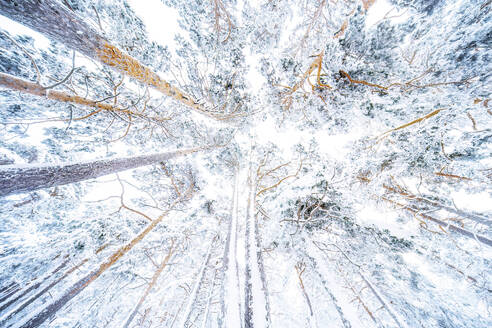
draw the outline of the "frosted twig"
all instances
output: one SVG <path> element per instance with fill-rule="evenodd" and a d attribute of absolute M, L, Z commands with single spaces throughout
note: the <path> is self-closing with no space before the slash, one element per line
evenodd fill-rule
<path fill-rule="evenodd" d="M 77 69 L 75 66 L 75 61 L 76 55 L 75 51 L 73 51 L 72 68 L 66 76 L 61 80 L 52 85 L 43 88 L 46 90 L 52 89 L 53 88 L 66 82 Z"/>
<path fill-rule="evenodd" d="M 34 59 L 29 52 L 12 38 L 12 37 L 9 36 L 7 32 L 0 31 L 2 33 L 16 46 L 30 59 L 32 64 L 35 69 L 36 73 L 36 84 L 40 85 L 40 81 L 41 75 L 38 67 Z"/>

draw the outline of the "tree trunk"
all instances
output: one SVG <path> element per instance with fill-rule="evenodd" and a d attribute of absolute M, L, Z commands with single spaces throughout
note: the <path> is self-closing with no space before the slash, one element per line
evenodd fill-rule
<path fill-rule="evenodd" d="M 268 294 L 266 286 L 265 275 L 263 271 L 261 253 L 261 245 L 259 244 L 256 208 L 256 201 L 258 181 L 256 174 L 250 167 L 249 176 L 248 180 L 249 190 L 246 213 L 245 238 L 246 259 L 245 272 L 245 301 L 244 324 L 244 328 L 250 328 L 271 327 L 270 311 L 268 298 Z"/>
<path fill-rule="evenodd" d="M 168 263 L 168 262 L 173 254 L 174 250 L 174 241 L 173 239 L 167 255 L 159 267 L 154 274 L 151 281 L 148 286 L 144 293 L 137 304 L 134 308 L 123 327 L 124 328 L 128 328 L 135 317 L 139 311 L 140 308 L 152 289 L 155 285 L 160 275 Z"/>
<path fill-rule="evenodd" d="M 199 293 L 204 282 L 204 278 L 208 263 L 209 263 L 213 247 L 218 238 L 218 235 L 215 235 L 212 239 L 209 246 L 208 250 L 205 256 L 204 255 L 204 260 L 201 266 L 192 291 L 190 295 L 181 326 L 182 327 L 189 327 L 196 326 L 192 320 L 192 313 L 197 309 L 196 304 L 199 297 Z"/>
<path fill-rule="evenodd" d="M 121 247 L 115 252 L 104 262 L 100 265 L 98 269 L 91 272 L 79 280 L 74 284 L 59 298 L 35 315 L 21 326 L 21 328 L 33 328 L 38 327 L 44 323 L 48 319 L 52 317 L 71 300 L 87 287 L 128 252 L 137 244 L 162 221 L 178 202 L 182 201 L 186 197 L 181 197 L 172 204 L 169 209 L 162 214 L 156 219 L 152 221 L 149 225 L 125 245 Z M 186 193 L 188 197 L 193 189 L 193 185 L 192 184 Z"/>
<path fill-rule="evenodd" d="M 126 170 L 148 165 L 202 150 L 204 148 L 193 148 L 170 152 L 126 158 L 109 159 L 75 163 L 68 163 L 56 165 L 40 165 L 36 164 L 26 165 L 14 165 L 0 166 L 0 197 L 18 193 L 29 192 L 44 188 L 50 188 L 86 180 Z"/>
<path fill-rule="evenodd" d="M 151 117 L 139 112 L 120 108 L 109 104 L 96 101 L 75 95 L 71 95 L 64 92 L 47 89 L 36 83 L 21 79 L 8 74 L 0 73 L 0 86 L 11 89 L 38 96 L 45 97 L 48 99 L 94 108 L 96 112 L 105 111 L 115 112 L 144 119 L 148 121 L 153 121 L 158 122 L 163 120 L 156 117 Z M 92 113 L 84 117 L 84 118 L 92 115 Z"/>
<path fill-rule="evenodd" d="M 222 286 L 221 297 L 221 305 L 223 317 L 220 326 L 228 327 L 232 327 L 235 325 L 242 327 L 241 312 L 239 269 L 237 260 L 238 217 L 239 187 L 239 165 L 237 165 L 235 169 L 234 189 L 233 190 L 231 212 L 227 238 L 223 258 L 224 282 Z"/>
<path fill-rule="evenodd" d="M 58 41 L 75 50 L 89 57 L 115 68 L 122 73 L 133 78 L 144 84 L 152 86 L 162 93 L 175 99 L 203 113 L 208 111 L 188 95 L 168 83 L 138 61 L 112 45 L 94 29 L 86 23 L 74 13 L 62 6 L 56 0 L 1 0 L 0 5 L 0 14 L 5 16 L 45 35 L 49 38 Z"/>

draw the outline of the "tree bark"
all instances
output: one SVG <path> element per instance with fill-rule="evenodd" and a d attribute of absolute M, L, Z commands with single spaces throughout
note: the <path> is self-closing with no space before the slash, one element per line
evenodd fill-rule
<path fill-rule="evenodd" d="M 140 118 L 150 121 L 158 122 L 164 120 L 157 117 L 151 117 L 139 112 L 117 107 L 110 104 L 96 101 L 75 95 L 71 95 L 64 92 L 47 89 L 36 83 L 32 82 L 4 73 L 0 73 L 0 86 L 25 93 L 48 98 L 49 99 L 93 108 L 98 112 L 103 111 L 101 110 L 115 112 Z M 92 115 L 92 113 L 84 117 L 85 118 Z"/>
<path fill-rule="evenodd" d="M 168 262 L 173 254 L 174 250 L 174 241 L 173 239 L 167 255 L 159 267 L 154 274 L 151 281 L 148 286 L 144 293 L 137 304 L 134 308 L 123 327 L 124 328 L 128 328 L 135 317 L 139 311 L 140 308 L 152 289 L 155 285 L 160 275 L 168 263 Z"/>
<path fill-rule="evenodd" d="M 162 79 L 155 73 L 138 61 L 112 45 L 93 28 L 87 24 L 73 12 L 62 6 L 56 0 L 1 0 L 0 5 L 0 14 L 5 16 L 43 34 L 49 38 L 57 41 L 87 56 L 112 67 L 124 74 L 136 79 L 142 83 L 153 87 L 162 93 L 173 98 L 182 103 L 203 113 L 207 113 L 206 109 L 191 97 Z"/>
<path fill-rule="evenodd" d="M 208 264 L 210 260 L 212 249 L 214 245 L 218 238 L 218 235 L 215 235 L 211 241 L 208 249 L 201 266 L 192 291 L 190 295 L 181 326 L 184 327 L 190 327 L 195 326 L 194 322 L 190 320 L 194 310 L 197 310 L 195 305 L 199 296 L 199 293 L 203 284 L 205 274 Z"/>
<path fill-rule="evenodd" d="M 248 177 L 249 193 L 246 212 L 245 239 L 246 258 L 245 273 L 245 293 L 244 322 L 244 327 L 249 328 L 270 327 L 271 323 L 270 310 L 266 283 L 261 254 L 261 245 L 259 242 L 256 209 L 256 203 L 258 180 L 255 172 L 250 168 L 250 176 Z"/>
<path fill-rule="evenodd" d="M 73 163 L 67 163 L 56 165 L 39 165 L 35 164 L 27 165 L 14 165 L 0 166 L 0 197 L 19 193 L 30 192 L 44 188 L 50 188 L 86 180 L 122 171 L 152 164 L 158 162 L 165 161 L 171 158 L 181 156 L 202 150 L 204 148 L 193 148 L 163 153 L 125 158 L 99 160 L 87 162 Z"/>
<path fill-rule="evenodd" d="M 126 254 L 162 221 L 178 202 L 182 201 L 186 197 L 181 197 L 174 202 L 167 211 L 161 214 L 158 218 L 154 220 L 143 230 L 125 245 L 121 247 L 115 252 L 95 270 L 91 272 L 79 280 L 74 284 L 59 298 L 35 315 L 21 326 L 21 328 L 33 328 L 38 327 L 44 323 L 47 319 L 51 318 L 71 300 L 75 297 L 94 281 L 115 263 Z M 186 196 L 189 196 L 194 186 L 192 184 L 186 193 Z"/>

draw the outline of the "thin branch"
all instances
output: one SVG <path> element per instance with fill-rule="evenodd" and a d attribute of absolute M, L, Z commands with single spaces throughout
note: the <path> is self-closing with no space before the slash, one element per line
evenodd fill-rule
<path fill-rule="evenodd" d="M 71 76 L 78 68 L 75 67 L 75 61 L 76 55 L 75 51 L 73 51 L 72 68 L 66 76 L 60 81 L 52 85 L 43 88 L 46 90 L 51 89 L 66 82 Z"/>
<path fill-rule="evenodd" d="M 9 36 L 7 32 L 0 31 L 0 33 L 2 33 L 16 46 L 31 60 L 31 62 L 35 69 L 36 73 L 36 84 L 39 85 L 40 85 L 40 81 L 41 75 L 38 67 L 34 59 L 29 52 L 12 38 L 12 37 Z"/>

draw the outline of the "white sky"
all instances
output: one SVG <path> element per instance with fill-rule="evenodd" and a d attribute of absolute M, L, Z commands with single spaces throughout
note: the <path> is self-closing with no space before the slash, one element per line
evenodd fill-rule
<path fill-rule="evenodd" d="M 376 24 L 383 19 L 387 14 L 387 18 L 391 18 L 392 23 L 397 23 L 405 21 L 409 16 L 406 11 L 399 11 L 390 3 L 386 0 L 378 0 L 368 10 L 366 19 L 365 23 L 367 28 L 369 28 Z"/>
<path fill-rule="evenodd" d="M 127 0 L 130 5 L 137 15 L 141 18 L 145 25 L 150 40 L 152 40 L 163 46 L 168 46 L 171 51 L 175 49 L 174 37 L 175 32 L 179 30 L 178 19 L 179 15 L 176 10 L 165 5 L 159 0 Z"/>
<path fill-rule="evenodd" d="M 7 31 L 12 35 L 27 35 L 33 38 L 35 43 L 35 48 L 47 48 L 50 44 L 49 39 L 39 33 L 4 16 L 0 15 L 0 28 Z"/>

